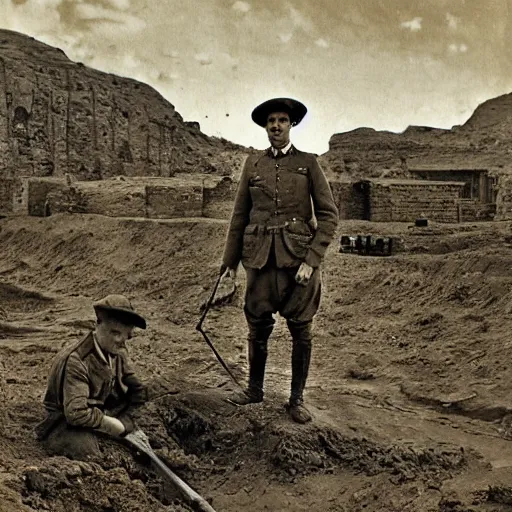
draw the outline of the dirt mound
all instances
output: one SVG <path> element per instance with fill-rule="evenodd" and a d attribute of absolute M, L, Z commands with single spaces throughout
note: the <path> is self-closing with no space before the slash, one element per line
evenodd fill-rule
<path fill-rule="evenodd" d="M 332 427 L 312 425 L 298 428 L 289 422 L 283 422 L 275 403 L 240 410 L 224 402 L 222 396 L 213 401 L 211 393 L 190 393 L 182 397 L 167 401 L 164 419 L 168 433 L 184 450 L 202 458 L 207 457 L 212 459 L 216 468 L 238 463 L 257 467 L 262 465 L 277 478 L 292 480 L 299 475 L 319 472 L 332 473 L 339 467 L 370 476 L 385 472 L 394 475 L 393 481 L 400 482 L 422 478 L 445 478 L 449 474 L 463 469 L 467 464 L 467 455 L 457 447 L 425 448 L 414 446 L 383 446 L 366 439 L 346 435 Z"/>
<path fill-rule="evenodd" d="M 188 510 L 185 504 L 163 481 L 144 457 L 121 445 L 106 444 L 107 459 L 86 465 L 47 456 L 33 437 L 33 428 L 44 416 L 41 402 L 50 363 L 60 347 L 84 335 L 93 324 L 92 300 L 108 293 L 126 293 L 149 320 L 147 331 L 137 331 L 129 346 L 138 373 L 150 385 L 152 400 L 138 420 L 160 458 L 220 512 L 287 510 L 315 512 L 486 511 L 505 505 L 506 493 L 488 493 L 490 486 L 506 488 L 512 473 L 512 454 L 509 440 L 512 387 L 507 361 L 512 355 L 510 341 L 510 253 L 508 223 L 443 226 L 417 232 L 402 224 L 343 223 L 339 233 L 366 232 L 402 238 L 402 251 L 385 258 L 339 253 L 335 242 L 327 253 L 323 276 L 324 296 L 316 324 L 313 358 L 306 398 L 315 422 L 301 427 L 291 422 L 283 407 L 289 393 L 291 345 L 286 326 L 279 318 L 270 341 L 265 402 L 238 408 L 224 401 L 233 385 L 195 328 L 218 273 L 226 224 L 198 219 L 166 222 L 81 215 L 0 220 L 2 323 L 4 328 L 0 342 L 0 498 L 14 510 Z M 210 309 L 204 328 L 238 379 L 245 380 L 247 374 L 246 333 L 242 305 L 244 274 L 240 271 L 235 297 Z M 231 294 L 233 282 L 223 290 Z"/>
<path fill-rule="evenodd" d="M 49 303 L 53 302 L 53 298 L 47 296 L 37 291 L 28 290 L 10 283 L 0 282 L 0 300 L 2 304 L 2 309 L 5 313 L 6 310 L 21 312 L 35 311 L 42 309 L 47 308 Z"/>
<path fill-rule="evenodd" d="M 27 468 L 23 474 L 25 485 L 23 503 L 36 510 L 51 510 L 57 512 L 62 512 L 88 510 L 92 512 L 103 512 L 107 510 L 113 510 L 121 512 L 131 512 L 135 510 L 149 510 L 157 512 L 186 512 L 191 509 L 178 503 L 174 503 L 166 505 L 161 502 L 169 502 L 164 498 L 157 499 L 148 493 L 147 478 L 144 474 L 138 474 L 139 478 L 134 478 L 124 467 L 114 467 L 110 469 L 104 469 L 99 464 L 71 461 L 65 458 L 55 457 L 36 467 Z"/>

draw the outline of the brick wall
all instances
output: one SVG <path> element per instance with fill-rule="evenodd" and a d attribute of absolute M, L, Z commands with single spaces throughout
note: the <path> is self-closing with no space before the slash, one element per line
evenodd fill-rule
<path fill-rule="evenodd" d="M 86 194 L 81 190 L 73 185 L 62 190 L 54 191 L 50 191 L 47 195 L 47 212 L 49 215 L 57 213 L 86 213 L 89 211 L 89 207 Z"/>
<path fill-rule="evenodd" d="M 61 212 L 98 214 L 115 217 L 144 217 L 146 213 L 146 203 L 145 192 L 143 184 L 114 180 L 102 180 L 104 181 L 74 182 L 71 186 L 65 185 L 58 190 L 54 189 L 47 196 L 49 212 L 52 214 Z"/>
<path fill-rule="evenodd" d="M 365 193 L 362 186 L 362 182 L 329 181 L 334 199 L 339 212 L 339 218 L 344 220 L 357 219 L 365 219 Z"/>
<path fill-rule="evenodd" d="M 464 185 L 464 183 L 405 180 L 401 181 L 385 180 L 370 180 L 369 185 L 370 221 L 384 221 L 411 222 L 422 216 L 434 221 L 452 223 L 459 222 L 460 213 L 458 203 L 459 196 Z"/>
<path fill-rule="evenodd" d="M 98 214 L 115 217 L 144 217 L 146 208 L 145 205 L 145 194 L 143 185 L 114 180 L 110 180 L 102 182 L 85 182 L 78 187 L 76 182 L 74 185 L 86 197 L 87 213 Z"/>
<path fill-rule="evenodd" d="M 21 201 L 19 205 L 20 213 L 26 208 L 29 215 L 36 216 L 45 216 L 45 206 L 48 193 L 52 191 L 64 190 L 67 186 L 64 178 L 29 178 L 25 180 L 22 179 L 18 197 L 21 197 Z"/>
<path fill-rule="evenodd" d="M 5 178 L 0 180 L 0 213 L 9 213 L 13 211 L 14 180 L 15 179 L 9 178 Z"/>
<path fill-rule="evenodd" d="M 201 185 L 158 185 L 148 185 L 145 187 L 146 205 L 146 215 L 150 218 L 202 217 L 203 199 L 203 189 Z"/>
<path fill-rule="evenodd" d="M 464 222 L 481 221 L 486 221 L 493 220 L 496 214 L 496 204 L 485 204 L 477 200 L 467 199 L 459 199 L 458 203 L 460 219 Z"/>
<path fill-rule="evenodd" d="M 507 174 L 503 174 L 498 177 L 498 190 L 496 202 L 496 213 L 495 220 L 512 220 L 512 177 L 510 174 L 511 170 L 509 169 Z"/>
<path fill-rule="evenodd" d="M 237 186 L 237 184 L 230 177 L 226 177 L 218 181 L 205 180 L 203 191 L 203 200 L 202 215 L 206 217 L 230 219 L 233 207 Z"/>

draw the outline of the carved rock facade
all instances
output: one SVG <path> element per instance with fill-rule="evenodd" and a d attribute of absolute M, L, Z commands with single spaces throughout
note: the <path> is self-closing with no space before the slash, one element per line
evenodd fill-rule
<path fill-rule="evenodd" d="M 62 51 L 15 32 L 0 30 L 0 178 L 20 176 L 62 176 L 69 172 L 81 180 L 100 179 L 118 175 L 137 176 L 143 175 L 169 177 L 181 171 L 231 174 L 234 170 L 229 159 L 220 153 L 243 153 L 244 149 L 225 140 L 207 137 L 200 131 L 198 123 L 184 121 L 174 107 L 152 88 L 137 81 L 100 72 L 70 61 Z"/>

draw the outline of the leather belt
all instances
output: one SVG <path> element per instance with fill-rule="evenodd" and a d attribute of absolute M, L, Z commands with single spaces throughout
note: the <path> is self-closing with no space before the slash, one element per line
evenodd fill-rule
<path fill-rule="evenodd" d="M 274 233 L 278 232 L 285 227 L 288 226 L 289 222 L 285 222 L 285 223 L 277 225 L 264 226 L 264 232 L 270 233 Z"/>

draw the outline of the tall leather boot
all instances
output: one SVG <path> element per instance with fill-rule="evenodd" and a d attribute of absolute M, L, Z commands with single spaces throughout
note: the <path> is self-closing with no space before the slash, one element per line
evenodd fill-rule
<path fill-rule="evenodd" d="M 288 411 L 292 419 L 296 422 L 301 423 L 306 423 L 312 420 L 311 414 L 304 405 L 303 394 L 308 375 L 311 357 L 312 343 L 312 322 L 298 322 L 288 321 L 287 324 L 292 337 L 292 371 L 291 392 L 289 402 Z"/>
<path fill-rule="evenodd" d="M 274 319 L 265 319 L 249 323 L 248 344 L 249 368 L 249 378 L 248 387 L 243 391 L 238 391 L 229 397 L 229 401 L 239 405 L 246 405 L 252 403 L 258 403 L 263 401 L 263 391 L 265 371 L 267 356 L 267 348 L 268 340 L 272 332 L 274 323 Z"/>

